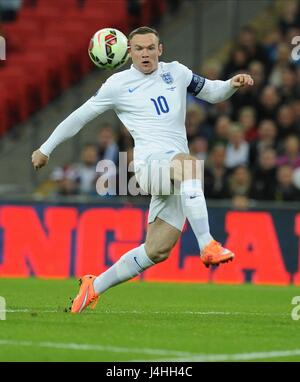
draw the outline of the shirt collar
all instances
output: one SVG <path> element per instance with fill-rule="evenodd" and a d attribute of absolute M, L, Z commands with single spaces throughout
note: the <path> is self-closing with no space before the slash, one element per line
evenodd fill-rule
<path fill-rule="evenodd" d="M 161 68 L 161 62 L 159 62 L 158 65 L 157 69 L 150 74 L 145 74 L 140 71 L 136 68 L 135 68 L 133 64 L 131 64 L 131 69 L 134 73 L 138 75 L 142 78 L 142 77 L 147 78 L 151 78 L 157 76 Z"/>

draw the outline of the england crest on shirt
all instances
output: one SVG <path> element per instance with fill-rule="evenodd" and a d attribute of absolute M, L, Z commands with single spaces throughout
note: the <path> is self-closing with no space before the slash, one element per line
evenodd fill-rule
<path fill-rule="evenodd" d="M 161 77 L 165 83 L 170 84 L 172 84 L 174 81 L 172 76 L 170 72 L 166 72 L 166 73 L 161 74 Z"/>

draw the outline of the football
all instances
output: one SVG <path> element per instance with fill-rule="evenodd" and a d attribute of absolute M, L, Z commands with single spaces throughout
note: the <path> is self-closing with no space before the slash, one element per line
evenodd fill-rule
<path fill-rule="evenodd" d="M 120 31 L 114 28 L 103 28 L 105 29 L 98 30 L 92 37 L 89 44 L 88 53 L 93 63 L 97 66 L 104 69 L 115 69 L 120 67 L 125 64 L 129 57 L 128 50 L 128 41 L 126 36 Z"/>

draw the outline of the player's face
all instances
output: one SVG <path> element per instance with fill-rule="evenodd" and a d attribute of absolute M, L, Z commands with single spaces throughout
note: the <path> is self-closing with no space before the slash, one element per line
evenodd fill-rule
<path fill-rule="evenodd" d="M 134 67 L 140 71 L 145 74 L 149 74 L 156 70 L 158 66 L 159 57 L 162 53 L 162 44 L 160 44 L 158 39 L 156 35 L 152 33 L 147 34 L 138 34 L 134 35 L 130 42 L 130 51 L 132 60 Z"/>

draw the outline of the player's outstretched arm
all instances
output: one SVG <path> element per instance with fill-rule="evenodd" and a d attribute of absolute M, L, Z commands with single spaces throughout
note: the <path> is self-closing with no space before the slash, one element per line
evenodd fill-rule
<path fill-rule="evenodd" d="M 40 148 L 34 151 L 32 155 L 32 162 L 33 166 L 36 170 L 46 165 L 53 150 L 61 143 L 77 134 L 88 122 L 92 120 L 105 111 L 112 108 L 114 104 L 114 94 L 116 93 L 110 84 L 106 81 L 97 92 L 97 93 L 77 109 L 58 125 L 47 140 L 42 144 Z"/>
<path fill-rule="evenodd" d="M 247 74 L 239 74 L 226 81 L 218 80 L 201 79 L 203 84 L 201 89 L 195 96 L 200 99 L 202 99 L 208 102 L 213 103 L 223 102 L 229 98 L 240 88 L 244 86 L 253 86 L 254 82 L 251 76 Z"/>
<path fill-rule="evenodd" d="M 49 159 L 51 153 L 59 144 L 72 137 L 76 134 L 91 120 L 95 118 L 98 114 L 94 109 L 90 107 L 88 100 L 87 102 L 78 108 L 63 121 L 59 124 L 49 137 L 46 142 L 43 143 L 39 149 L 34 151 L 32 155 L 32 164 L 36 170 L 46 165 Z"/>

